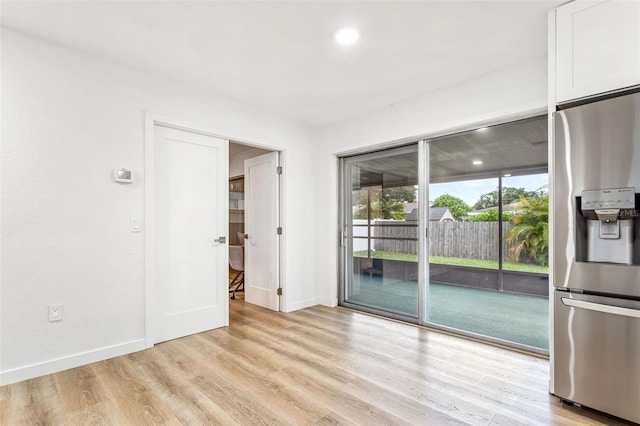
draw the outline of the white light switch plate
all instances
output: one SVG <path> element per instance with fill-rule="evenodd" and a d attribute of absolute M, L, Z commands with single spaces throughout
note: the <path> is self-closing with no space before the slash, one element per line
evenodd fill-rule
<path fill-rule="evenodd" d="M 130 221 L 130 231 L 133 232 L 141 232 L 141 220 L 140 218 L 132 217 Z"/>

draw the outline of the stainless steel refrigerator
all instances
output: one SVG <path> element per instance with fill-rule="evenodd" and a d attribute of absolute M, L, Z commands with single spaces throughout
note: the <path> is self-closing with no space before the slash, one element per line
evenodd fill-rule
<path fill-rule="evenodd" d="M 558 110 L 554 115 L 553 206 L 553 308 L 554 312 L 553 349 L 553 393 L 566 400 L 602 411 L 628 420 L 640 422 L 640 92 Z"/>

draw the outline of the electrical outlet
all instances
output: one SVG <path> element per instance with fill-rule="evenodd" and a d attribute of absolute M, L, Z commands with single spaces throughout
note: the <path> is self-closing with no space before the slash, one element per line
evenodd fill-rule
<path fill-rule="evenodd" d="M 48 318 L 49 322 L 60 321 L 62 320 L 63 316 L 63 305 L 61 304 L 53 304 L 48 306 Z"/>

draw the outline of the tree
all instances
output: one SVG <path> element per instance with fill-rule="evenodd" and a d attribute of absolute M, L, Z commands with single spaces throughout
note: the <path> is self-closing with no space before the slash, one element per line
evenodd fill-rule
<path fill-rule="evenodd" d="M 495 222 L 499 221 L 499 212 L 498 208 L 491 208 L 491 209 L 484 211 L 474 215 L 470 216 L 468 220 L 471 222 Z M 502 220 L 505 222 L 509 222 L 513 220 L 514 214 L 513 212 L 503 211 Z"/>
<path fill-rule="evenodd" d="M 417 198 L 417 187 L 413 186 L 404 186 L 406 187 L 384 188 L 382 190 L 382 197 L 388 200 L 393 199 L 401 203 L 406 203 L 415 202 Z M 372 186 L 374 187 L 362 188 L 353 192 L 353 205 L 355 206 L 367 204 L 367 198 L 372 197 L 375 193 L 375 197 L 379 197 L 381 188 L 378 186 Z"/>
<path fill-rule="evenodd" d="M 403 220 L 408 215 L 405 211 L 404 206 L 401 202 L 407 202 L 407 200 L 415 200 L 415 188 L 411 187 L 384 189 L 380 190 L 379 186 L 374 188 L 363 189 L 353 194 L 353 206 L 359 206 L 355 209 L 353 219 L 368 219 L 367 208 L 371 206 L 370 219 L 388 219 Z"/>
<path fill-rule="evenodd" d="M 408 215 L 405 211 L 404 205 L 397 200 L 393 198 L 385 198 L 384 195 L 379 200 L 377 204 L 374 209 L 379 211 L 379 216 L 384 219 L 404 220 Z"/>
<path fill-rule="evenodd" d="M 385 188 L 382 189 L 382 194 L 383 198 L 388 200 L 392 199 L 400 203 L 412 203 L 416 201 L 417 195 L 417 187 L 413 186 L 403 186 L 405 187 Z"/>
<path fill-rule="evenodd" d="M 431 207 L 445 207 L 449 209 L 451 213 L 457 221 L 459 221 L 466 217 L 468 213 L 471 209 L 463 200 L 457 197 L 447 194 L 443 194 L 435 199 Z"/>
<path fill-rule="evenodd" d="M 513 220 L 514 226 L 509 232 L 505 239 L 509 242 L 515 245 L 509 249 L 512 256 L 512 261 L 517 262 L 521 255 L 528 256 L 539 264 L 544 265 L 548 265 L 548 243 L 549 239 L 548 216 L 549 197 L 548 194 L 542 194 L 535 197 L 528 198 L 520 197 L 522 208 L 515 216 Z"/>
<path fill-rule="evenodd" d="M 521 198 L 519 197 L 524 197 L 529 198 L 534 197 L 540 194 L 540 191 L 527 191 L 523 188 L 503 187 L 502 204 L 508 204 Z M 498 191 L 497 189 L 488 193 L 481 195 L 478 201 L 473 206 L 475 210 L 480 210 L 498 206 L 499 203 L 498 198 Z"/>

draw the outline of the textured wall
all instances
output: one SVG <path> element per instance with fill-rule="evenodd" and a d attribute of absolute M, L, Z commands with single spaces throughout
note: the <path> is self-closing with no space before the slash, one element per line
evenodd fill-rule
<path fill-rule="evenodd" d="M 129 217 L 144 217 L 144 123 L 145 111 L 198 125 L 237 140 L 285 150 L 287 181 L 284 204 L 288 220 L 284 240 L 289 253 L 313 252 L 315 234 L 306 224 L 315 219 L 311 189 L 315 184 L 312 157 L 312 129 L 235 102 L 75 51 L 2 29 L 2 201 L 0 300 L 0 380 L 8 382 L 139 349 L 144 335 L 144 233 L 129 233 Z M 286 262 L 285 308 L 292 309 L 315 303 L 316 290 L 313 255 Z M 125 167 L 136 171 L 137 183 L 119 186 L 111 180 L 111 169 Z M 51 323 L 47 319 L 47 304 L 63 303 L 64 321 Z"/>

